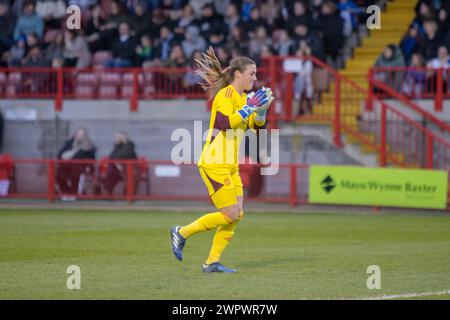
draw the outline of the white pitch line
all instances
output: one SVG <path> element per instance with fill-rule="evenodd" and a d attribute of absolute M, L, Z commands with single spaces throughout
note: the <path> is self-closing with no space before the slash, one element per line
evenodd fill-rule
<path fill-rule="evenodd" d="M 378 297 L 376 297 L 358 298 L 358 300 L 385 300 L 392 299 L 409 298 L 440 295 L 450 295 L 450 289 L 445 291 L 432 292 L 414 293 L 402 294 L 386 295 Z"/>

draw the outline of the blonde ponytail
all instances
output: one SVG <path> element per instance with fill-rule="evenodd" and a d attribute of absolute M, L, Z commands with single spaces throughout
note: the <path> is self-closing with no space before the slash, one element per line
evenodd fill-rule
<path fill-rule="evenodd" d="M 248 64 L 255 64 L 254 60 L 244 57 L 238 57 L 232 60 L 229 67 L 222 69 L 219 61 L 216 56 L 212 47 L 209 47 L 200 59 L 195 60 L 198 67 L 196 72 L 202 79 L 201 85 L 209 99 L 213 99 L 219 90 L 229 85 L 233 80 L 235 71 L 243 72 Z"/>

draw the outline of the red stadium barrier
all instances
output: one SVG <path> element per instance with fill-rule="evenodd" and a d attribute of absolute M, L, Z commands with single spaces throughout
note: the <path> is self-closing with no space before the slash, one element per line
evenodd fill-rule
<path fill-rule="evenodd" d="M 15 187 L 10 189 L 7 195 L 1 197 L 18 199 L 41 198 L 52 202 L 58 199 L 67 200 L 81 199 L 120 200 L 131 202 L 138 200 L 164 200 L 168 201 L 187 200 L 208 200 L 206 188 L 198 188 L 203 184 L 197 166 L 193 164 L 174 165 L 171 161 L 124 160 L 120 161 L 107 159 L 95 160 L 52 160 L 14 159 L 12 161 L 15 174 L 12 183 Z M 308 185 L 308 165 L 298 164 L 280 164 L 279 173 L 273 176 L 262 176 L 258 174 L 260 166 L 247 164 L 242 164 L 240 168 L 246 196 L 246 201 L 280 203 L 286 203 L 294 205 L 307 203 Z M 260 181 L 255 185 L 253 181 Z"/>
<path fill-rule="evenodd" d="M 378 80 L 374 79 L 370 80 L 371 90 L 366 90 L 316 58 L 310 56 L 305 60 L 295 57 L 281 57 L 273 56 L 264 59 L 258 70 L 258 80 L 255 87 L 266 85 L 271 86 L 275 92 L 275 96 L 283 98 L 277 100 L 274 107 L 270 108 L 268 116 L 270 128 L 277 128 L 277 120 L 290 121 L 315 121 L 332 125 L 334 144 L 339 147 L 343 145 L 341 138 L 344 132 L 369 149 L 378 153 L 381 165 L 385 165 L 389 162 L 400 165 L 439 168 L 447 168 L 448 164 L 448 144 L 426 127 L 390 106 L 374 95 L 373 88 L 379 88 L 393 95 L 408 108 L 422 116 L 438 129 L 450 131 L 449 126 L 430 114 L 424 111 L 402 96 L 397 94 Z M 194 71 L 188 68 L 170 68 L 86 69 L 66 68 L 62 69 L 22 68 L 0 69 L 0 97 L 33 98 L 55 98 L 55 109 L 62 110 L 64 99 L 129 99 L 131 110 L 137 110 L 139 99 L 161 99 L 182 97 L 189 98 L 206 98 L 198 84 L 187 87 L 183 77 Z M 311 62 L 312 66 L 311 82 L 314 88 L 314 112 L 298 116 L 293 114 L 294 86 L 296 71 L 301 63 Z M 420 134 L 427 138 L 422 140 L 425 148 L 417 148 L 408 141 L 395 136 L 391 137 L 389 132 L 401 132 L 400 126 L 414 132 L 421 132 L 414 137 L 418 143 Z M 412 159 L 408 154 L 414 154 L 416 158 Z M 436 80 L 440 79 L 438 71 Z M 437 151 L 437 161 L 434 156 Z M 389 119 L 395 118 L 396 122 Z"/>
<path fill-rule="evenodd" d="M 434 111 L 442 111 L 443 105 L 443 99 L 450 99 L 450 73 L 448 70 L 441 68 L 438 69 L 426 67 L 374 67 L 369 72 L 369 79 L 376 80 L 384 83 L 394 90 L 410 99 L 434 99 Z M 371 90 L 378 98 L 389 98 L 390 94 L 381 89 L 379 90 Z"/>
<path fill-rule="evenodd" d="M 66 160 L 12 159 L 14 175 L 9 176 L 12 180 L 7 195 L 0 195 L 0 198 L 23 199 L 47 199 L 49 203 L 58 200 L 119 200 L 131 203 L 138 200 L 189 201 L 198 200 L 209 201 L 206 188 L 203 184 L 196 165 L 192 164 L 175 165 L 170 161 L 148 161 L 144 159 L 134 160 L 110 160 L 105 158 L 98 161 L 94 160 Z M 241 164 L 239 169 L 244 183 L 245 202 L 279 203 L 294 206 L 308 204 L 309 176 L 309 164 L 279 164 L 279 171 L 276 175 L 268 176 L 261 176 L 259 170 L 261 165 Z M 119 176 L 108 175 L 112 172 L 111 166 L 118 167 Z M 115 180 L 113 189 L 107 184 Z M 385 105 L 385 113 L 392 112 Z M 450 210 L 450 190 L 448 200 Z"/>

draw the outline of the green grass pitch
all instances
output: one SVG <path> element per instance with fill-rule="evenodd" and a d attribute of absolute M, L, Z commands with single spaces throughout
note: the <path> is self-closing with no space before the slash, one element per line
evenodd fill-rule
<path fill-rule="evenodd" d="M 178 262 L 171 253 L 168 230 L 170 226 L 187 223 L 198 217 L 200 213 L 143 212 L 48 210 L 12 210 L 0 209 L 0 299 L 336 299 L 376 297 L 386 295 L 450 290 L 450 215 L 394 215 L 382 214 L 360 215 L 340 214 L 248 213 L 238 226 L 233 240 L 223 256 L 222 262 L 228 266 L 238 268 L 237 274 L 204 274 L 199 270 L 209 251 L 213 231 L 197 234 L 188 240 L 185 250 L 185 260 Z M 78 265 L 81 270 L 81 290 L 68 290 L 66 286 L 67 275 L 66 270 L 69 265 Z M 378 265 L 381 270 L 381 289 L 369 290 L 366 285 L 369 276 L 366 272 L 369 265 Z M 449 294 L 435 298 L 450 299 Z"/>

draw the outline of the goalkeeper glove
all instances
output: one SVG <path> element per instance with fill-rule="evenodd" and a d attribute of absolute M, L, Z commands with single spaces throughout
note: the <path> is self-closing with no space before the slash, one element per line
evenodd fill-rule
<path fill-rule="evenodd" d="M 274 99 L 272 91 L 270 88 L 267 88 L 263 87 L 262 89 L 266 94 L 268 99 L 267 103 L 263 105 L 259 108 L 256 111 L 256 115 L 255 120 L 259 122 L 261 122 L 265 121 L 266 114 L 270 106 Z"/>
<path fill-rule="evenodd" d="M 247 98 L 247 103 L 243 108 L 238 111 L 238 113 L 241 117 L 243 120 L 247 120 L 250 115 L 268 102 L 268 98 L 267 95 L 264 90 L 260 89 L 255 93 L 255 94 L 250 97 Z"/>

